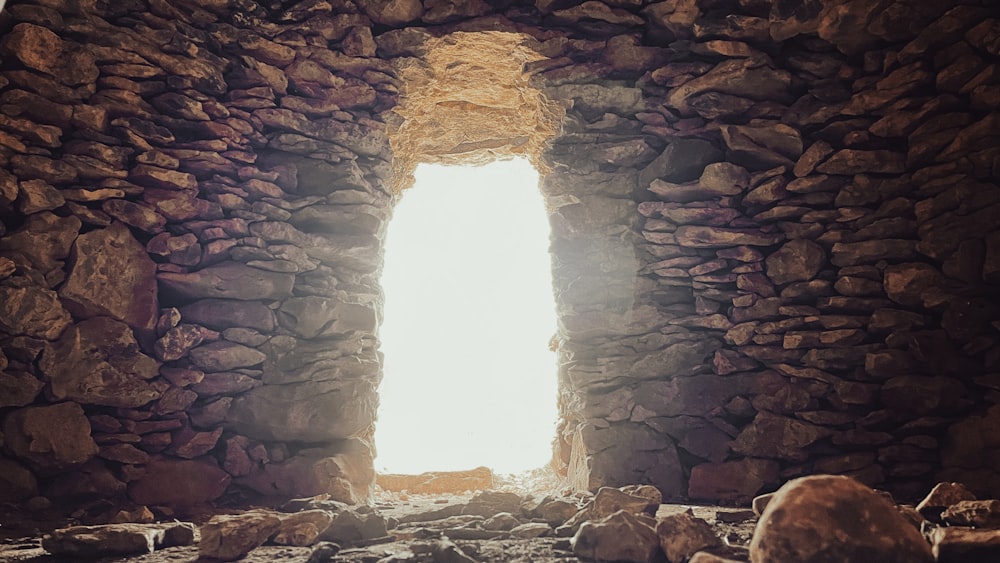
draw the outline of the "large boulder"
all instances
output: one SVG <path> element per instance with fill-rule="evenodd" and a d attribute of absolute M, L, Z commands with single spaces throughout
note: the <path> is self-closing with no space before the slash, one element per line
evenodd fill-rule
<path fill-rule="evenodd" d="M 264 385 L 241 395 L 234 400 L 228 415 L 228 423 L 237 433 L 263 440 L 322 442 L 347 438 L 357 434 L 373 423 L 375 416 L 375 391 L 371 382 L 326 380 L 276 385 Z"/>
<path fill-rule="evenodd" d="M 196 506 L 214 500 L 223 494 L 230 482 L 230 476 L 213 461 L 206 458 L 191 460 L 183 460 L 164 458 L 156 458 L 146 465 L 145 470 L 138 479 L 129 483 L 128 490 L 129 497 L 138 504 L 153 505 L 163 505 L 179 508 Z"/>
<path fill-rule="evenodd" d="M 882 563 L 929 563 L 934 561 L 930 546 L 916 529 L 889 500 L 856 480 L 843 476 L 820 475 L 800 478 L 786 483 L 769 502 L 758 522 L 750 547 L 751 561 L 755 563 L 775 562 L 790 563 L 846 563 L 860 561 L 878 561 Z"/>
<path fill-rule="evenodd" d="M 143 245 L 133 237 L 128 227 L 116 221 L 110 227 L 93 231 L 80 235 L 73 246 L 73 264 L 68 278 L 58 293 L 69 309 L 79 317 L 107 316 L 126 323 L 137 329 L 150 331 L 154 328 L 158 315 L 156 265 L 149 257 Z"/>
<path fill-rule="evenodd" d="M 25 460 L 45 471 L 58 471 L 81 465 L 98 453 L 98 447 L 91 436 L 91 426 L 80 405 L 71 401 L 47 406 L 28 407 L 16 410 L 7 415 L 3 422 L 3 433 L 7 448 L 17 457 Z"/>
<path fill-rule="evenodd" d="M 96 317 L 79 323 L 66 331 L 57 342 L 47 345 L 39 363 L 42 372 L 50 384 L 52 398 L 56 400 L 70 399 L 80 403 L 129 408 L 144 405 L 160 397 L 164 389 L 162 385 L 149 381 L 158 375 L 159 362 L 141 352 L 131 329 L 124 323 L 105 317 Z"/>

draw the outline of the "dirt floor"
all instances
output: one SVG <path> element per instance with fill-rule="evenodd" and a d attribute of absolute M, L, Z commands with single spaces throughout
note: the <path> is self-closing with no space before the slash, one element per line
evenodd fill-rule
<path fill-rule="evenodd" d="M 486 563 L 526 562 L 543 563 L 580 560 L 574 557 L 569 537 L 461 539 L 462 533 L 436 530 L 429 528 L 390 525 L 389 537 L 373 539 L 371 544 L 344 548 L 333 554 L 321 544 L 305 547 L 292 547 L 264 545 L 253 550 L 241 561 L 260 563 L 277 561 L 303 563 L 341 562 L 346 563 L 467 563 L 471 560 Z M 80 557 L 58 556 L 49 554 L 41 548 L 41 536 L 49 530 L 78 522 L 40 519 L 31 515 L 12 512 L 8 509 L 0 518 L 0 562 L 66 563 L 80 561 Z M 745 546 L 749 544 L 756 520 L 752 512 L 744 508 L 663 504 L 656 515 L 663 516 L 691 509 L 694 515 L 711 523 L 716 534 L 732 546 Z M 408 517 L 435 511 L 450 505 L 467 502 L 473 495 L 469 494 L 418 495 L 383 494 L 374 507 L 394 524 Z M 193 562 L 198 560 L 198 545 L 164 548 L 149 554 L 125 557 L 104 557 L 89 560 L 94 562 L 165 563 Z M 441 554 L 440 536 L 448 536 L 461 553 Z M 197 524 L 204 522 L 211 515 L 205 514 L 199 517 L 186 519 Z M 732 553 L 738 561 L 741 550 L 737 549 Z"/>

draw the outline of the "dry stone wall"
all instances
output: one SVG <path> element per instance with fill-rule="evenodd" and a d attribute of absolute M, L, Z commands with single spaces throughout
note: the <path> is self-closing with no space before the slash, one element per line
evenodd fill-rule
<path fill-rule="evenodd" d="M 551 211 L 553 270 L 559 318 L 560 424 L 554 463 L 580 487 L 652 483 L 667 497 L 739 502 L 801 474 L 841 472 L 904 495 L 924 493 L 935 480 L 960 480 L 984 495 L 1000 495 L 995 428 L 1000 416 L 1000 142 L 1000 11 L 992 2 L 693 0 L 642 1 L 308 0 L 302 2 L 39 0 L 9 3 L 0 17 L 0 272 L 0 500 L 22 502 L 39 495 L 71 503 L 99 497 L 178 509 L 200 503 L 329 493 L 341 500 L 362 501 L 372 481 L 372 441 L 380 368 L 377 336 L 382 235 L 396 200 L 389 134 L 404 119 L 392 111 L 406 91 L 399 63 L 420 59 L 430 38 L 484 31 L 518 33 L 534 53 L 524 70 L 530 86 L 566 110 L 558 133 L 535 158 L 546 169 L 542 187 Z M 475 139 L 490 151 L 512 140 Z"/>

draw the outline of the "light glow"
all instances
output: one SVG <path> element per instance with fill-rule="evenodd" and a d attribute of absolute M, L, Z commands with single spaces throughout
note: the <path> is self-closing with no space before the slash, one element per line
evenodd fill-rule
<path fill-rule="evenodd" d="M 417 168 L 415 185 L 402 195 L 388 227 L 382 283 L 385 296 L 384 319 L 379 334 L 385 359 L 375 440 L 378 454 L 374 466 L 381 473 L 414 473 L 489 467 L 498 473 L 514 473 L 541 467 L 549 462 L 556 418 L 556 358 L 548 346 L 556 327 L 549 252 L 549 224 L 535 169 L 526 160 L 516 159 L 473 168 L 422 164 Z"/>

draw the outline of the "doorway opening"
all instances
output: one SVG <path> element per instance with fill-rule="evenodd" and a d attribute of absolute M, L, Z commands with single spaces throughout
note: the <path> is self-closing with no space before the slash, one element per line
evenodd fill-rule
<path fill-rule="evenodd" d="M 548 344 L 557 327 L 552 286 L 548 218 L 535 169 L 526 159 L 512 159 L 475 167 L 422 164 L 417 167 L 414 187 L 405 191 L 397 205 L 386 236 L 382 284 L 385 296 L 384 319 L 380 329 L 381 348 L 385 357 L 375 438 L 377 453 L 375 468 L 381 473 L 413 473 L 465 470 L 484 465 L 497 473 L 517 473 L 542 467 L 550 461 L 557 414 L 556 356 Z"/>

